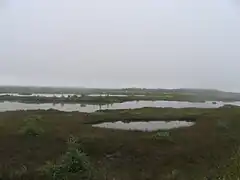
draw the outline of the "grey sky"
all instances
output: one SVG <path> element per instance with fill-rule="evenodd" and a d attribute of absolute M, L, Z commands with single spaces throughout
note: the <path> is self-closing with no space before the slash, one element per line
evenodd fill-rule
<path fill-rule="evenodd" d="M 85 0 L 0 0 L 0 84 L 71 86 L 102 87 L 150 87 L 173 88 L 183 87 L 202 88 L 215 88 L 233 91 L 240 91 L 240 5 L 237 0 L 116 0 Z"/>

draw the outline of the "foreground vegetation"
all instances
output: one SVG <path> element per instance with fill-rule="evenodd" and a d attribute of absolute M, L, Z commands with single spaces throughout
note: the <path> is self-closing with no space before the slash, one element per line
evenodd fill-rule
<path fill-rule="evenodd" d="M 240 136 L 240 108 L 234 107 L 229 108 L 209 109 L 197 109 L 147 108 L 132 110 L 115 110 L 101 111 L 90 114 L 74 112 L 70 113 L 51 110 L 47 111 L 28 111 L 6 112 L 0 113 L 0 179 L 9 180 L 22 179 L 26 180 L 59 179 L 80 180 L 78 179 L 114 180 L 190 180 L 219 179 L 234 180 L 240 177 L 240 158 L 239 154 Z M 186 128 L 182 128 L 166 131 L 150 132 L 128 131 L 94 128 L 91 125 L 95 123 L 106 121 L 117 121 L 119 120 L 127 121 L 162 120 L 186 120 L 195 122 L 194 126 Z"/>

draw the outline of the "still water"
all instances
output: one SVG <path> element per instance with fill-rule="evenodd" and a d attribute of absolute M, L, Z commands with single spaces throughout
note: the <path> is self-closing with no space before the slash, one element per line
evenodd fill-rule
<path fill-rule="evenodd" d="M 121 121 L 116 121 L 118 122 L 107 122 L 93 125 L 93 127 L 107 128 L 114 129 L 126 130 L 149 131 L 166 130 L 183 127 L 189 127 L 195 124 L 193 123 L 195 122 L 179 121 L 157 121 L 139 122 L 133 122 L 125 123 Z"/>
<path fill-rule="evenodd" d="M 42 93 L 34 93 L 29 95 L 25 95 L 16 93 L 0 93 L 0 96 L 4 95 L 19 96 L 34 96 L 49 97 L 62 97 L 62 96 L 66 97 L 76 95 L 74 94 L 56 94 Z M 78 95 L 76 96 L 80 96 L 82 95 Z"/>
<path fill-rule="evenodd" d="M 115 109 L 131 109 L 147 107 L 160 107 L 181 108 L 192 108 L 190 107 L 197 108 L 217 108 L 222 106 L 226 104 L 230 104 L 240 106 L 240 102 L 228 102 L 230 103 L 222 102 L 216 102 L 216 104 L 215 104 L 211 102 L 196 102 L 164 101 L 133 101 L 121 103 L 116 103 L 109 105 L 103 105 L 79 104 L 54 104 L 50 103 L 34 104 L 27 103 L 11 102 L 6 101 L 4 102 L 0 102 L 0 112 L 5 111 L 26 110 L 34 110 L 43 109 L 41 110 L 53 109 L 70 112 L 72 111 L 87 112 L 93 112 L 98 110 Z"/>
<path fill-rule="evenodd" d="M 6 95 L 17 96 L 34 96 L 49 97 L 61 97 L 76 96 L 81 97 L 81 94 L 57 94 L 41 93 L 34 93 L 29 95 L 25 95 L 16 93 L 0 93 L 0 96 Z M 122 97 L 126 97 L 129 95 L 119 94 L 88 94 L 88 96 L 96 97 L 101 96 L 111 96 Z M 143 95 L 134 95 L 137 96 L 145 96 Z"/>

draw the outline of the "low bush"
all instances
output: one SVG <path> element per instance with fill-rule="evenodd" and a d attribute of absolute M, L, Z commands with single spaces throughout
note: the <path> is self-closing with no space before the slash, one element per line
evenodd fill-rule
<path fill-rule="evenodd" d="M 40 127 L 39 122 L 41 118 L 40 116 L 34 116 L 32 117 L 28 117 L 28 118 L 24 120 L 24 125 L 20 128 L 19 133 L 22 134 L 32 136 L 39 136 L 39 135 L 44 133 L 44 130 Z"/>
<path fill-rule="evenodd" d="M 56 162 L 49 162 L 40 169 L 40 171 L 50 179 L 55 180 L 70 180 L 74 179 L 83 180 L 89 180 L 93 178 L 92 167 L 87 155 L 85 154 L 81 148 L 79 143 L 78 143 L 76 138 L 72 137 L 70 137 L 68 141 L 68 148 L 66 153 L 62 155 L 58 161 Z"/>
<path fill-rule="evenodd" d="M 227 120 L 221 120 L 223 119 L 217 121 L 217 127 L 221 129 L 225 129 L 225 130 L 229 129 L 229 124 Z"/>
<path fill-rule="evenodd" d="M 153 135 L 153 139 L 158 140 L 165 140 L 172 141 L 172 138 L 170 132 L 164 131 L 160 131 L 162 132 L 157 132 L 157 133 Z"/>

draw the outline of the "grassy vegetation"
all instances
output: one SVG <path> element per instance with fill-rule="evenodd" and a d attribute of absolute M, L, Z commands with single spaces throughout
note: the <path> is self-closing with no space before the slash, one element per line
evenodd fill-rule
<path fill-rule="evenodd" d="M 125 122 L 136 121 L 143 121 L 162 120 L 166 121 L 175 120 L 196 121 L 197 118 L 204 115 L 209 113 L 214 112 L 214 110 L 208 109 L 202 109 L 200 110 L 196 108 L 172 109 L 174 108 L 140 108 L 142 109 L 138 109 L 126 110 L 127 109 L 119 110 L 100 110 L 91 114 L 89 118 L 86 123 L 91 123 L 112 122 L 118 120 Z"/>
<path fill-rule="evenodd" d="M 228 162 L 225 164 L 220 166 L 219 169 L 219 173 L 212 179 L 217 180 L 239 180 L 240 178 L 240 152 L 239 148 L 235 150 L 232 156 L 233 157 L 230 157 Z"/>
<path fill-rule="evenodd" d="M 240 108 L 234 107 L 230 108 L 208 109 L 195 109 L 147 108 L 132 110 L 121 110 L 103 111 L 90 114 L 74 112 L 63 112 L 50 110 L 46 111 L 32 111 L 0 112 L 0 179 L 9 180 L 21 180 L 63 179 L 76 180 L 83 179 L 106 180 L 190 180 L 194 179 L 199 180 L 219 178 L 230 180 L 239 177 L 239 155 L 240 135 Z M 105 121 L 115 121 L 124 120 L 128 121 L 161 120 L 186 120 L 195 121 L 196 125 L 186 128 L 182 128 L 165 131 L 152 132 L 126 131 L 96 128 L 91 127 L 93 123 Z M 22 127 L 29 126 L 28 122 L 32 120 L 35 125 L 44 131 L 37 136 L 31 136 L 19 132 Z M 70 134 L 76 137 L 69 139 Z"/>

